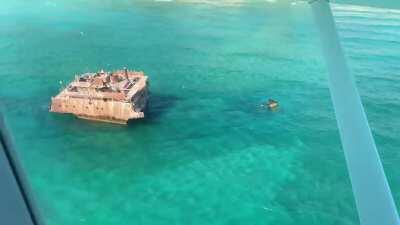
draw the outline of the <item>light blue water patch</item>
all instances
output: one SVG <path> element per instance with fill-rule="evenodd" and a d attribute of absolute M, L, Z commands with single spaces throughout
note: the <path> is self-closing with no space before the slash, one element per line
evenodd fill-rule
<path fill-rule="evenodd" d="M 168 2 L 50 1 L 18 3 L 7 2 L 0 12 L 0 101 L 44 216 L 49 225 L 83 224 L 87 225 L 158 224 L 358 224 L 356 212 L 328 91 L 325 68 L 321 58 L 318 37 L 307 5 L 272 2 L 213 4 L 209 2 Z M 367 112 L 396 200 L 400 199 L 397 168 L 399 139 L 400 115 L 398 74 L 399 46 L 397 42 L 399 18 L 373 18 L 380 9 L 338 5 L 334 7 L 340 33 L 352 70 L 356 76 Z M 49 100 L 60 90 L 59 81 L 69 82 L 75 74 L 102 69 L 112 70 L 124 67 L 145 71 L 149 75 L 151 95 L 146 119 L 123 126 L 78 120 L 72 116 L 48 113 Z M 261 106 L 269 97 L 280 101 L 280 109 L 274 113 Z"/>

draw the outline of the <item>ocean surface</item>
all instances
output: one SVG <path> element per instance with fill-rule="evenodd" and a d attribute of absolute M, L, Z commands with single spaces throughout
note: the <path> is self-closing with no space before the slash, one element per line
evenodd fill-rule
<path fill-rule="evenodd" d="M 238 225 L 291 224 L 302 225 L 359 224 L 329 93 L 326 70 L 320 51 L 318 36 L 308 4 L 273 1 L 254 2 L 230 1 L 132 1 L 59 1 L 2 1 L 0 12 L 0 103 L 42 214 L 48 225 L 167 225 L 171 224 L 194 225 L 212 224 L 221 225 Z M 400 204 L 400 43 L 400 10 L 339 3 L 332 6 L 351 71 L 355 75 L 359 89 L 396 202 Z M 150 78 L 151 95 L 146 119 L 132 122 L 125 126 L 81 120 L 69 115 L 48 113 L 50 98 L 60 90 L 59 81 L 68 82 L 77 74 L 91 71 L 119 69 L 125 67 L 145 71 Z M 280 109 L 272 112 L 261 106 L 269 97 L 280 101 Z"/>

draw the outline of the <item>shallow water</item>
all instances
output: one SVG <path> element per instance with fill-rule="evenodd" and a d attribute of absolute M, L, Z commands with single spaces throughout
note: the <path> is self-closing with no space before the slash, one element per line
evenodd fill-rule
<path fill-rule="evenodd" d="M 140 2 L 124 1 L 118 4 L 105 1 L 87 1 L 59 2 L 23 3 L 8 2 L 0 11 L 0 101 L 43 214 L 48 225 L 195 224 L 359 224 L 327 86 L 326 72 L 320 53 L 318 37 L 307 5 L 282 3 L 228 3 L 210 4 L 206 1 L 180 2 Z M 369 120 L 396 200 L 400 201 L 399 173 L 395 166 L 400 162 L 398 150 L 400 143 L 400 65 L 400 11 L 350 5 L 336 4 L 333 8 L 350 66 L 356 77 Z M 85 121 L 69 116 L 48 113 L 49 99 L 60 90 L 59 81 L 69 81 L 74 74 L 102 69 L 114 70 L 125 66 L 144 71 L 150 76 L 151 97 L 146 119 L 123 126 Z M 277 99 L 281 104 L 279 111 L 271 112 L 260 106 L 267 98 Z"/>

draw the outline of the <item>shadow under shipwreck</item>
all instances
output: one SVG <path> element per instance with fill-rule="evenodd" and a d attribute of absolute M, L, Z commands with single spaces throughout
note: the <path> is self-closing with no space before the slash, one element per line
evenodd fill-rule
<path fill-rule="evenodd" d="M 150 123 L 158 121 L 161 117 L 172 109 L 181 98 L 171 95 L 167 95 L 155 93 L 150 93 L 149 96 L 148 102 L 145 111 L 145 118 L 137 120 L 129 120 L 128 123 L 129 126 L 134 126 L 135 124 Z"/>

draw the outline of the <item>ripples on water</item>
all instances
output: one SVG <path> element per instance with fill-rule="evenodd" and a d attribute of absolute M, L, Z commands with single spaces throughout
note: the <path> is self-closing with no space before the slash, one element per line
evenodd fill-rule
<path fill-rule="evenodd" d="M 10 4 L 0 11 L 0 41 L 0 101 L 5 107 L 5 113 L 44 215 L 50 225 L 90 224 L 296 224 L 358 224 L 356 213 L 327 87 L 326 74 L 319 51 L 318 41 L 309 10 L 306 4 L 250 3 L 235 1 L 218 3 L 207 1 L 185 2 L 126 2 L 117 4 L 104 1 L 101 5 L 94 1 L 48 2 L 42 3 Z M 354 5 L 334 4 L 333 10 L 351 69 L 356 77 L 367 113 L 396 199 L 400 199 L 397 166 L 399 162 L 400 130 L 399 33 L 400 11 Z M 124 66 L 143 70 L 150 75 L 152 92 L 147 120 L 131 122 L 127 127 L 78 120 L 70 116 L 49 114 L 47 106 L 51 96 L 58 92 L 58 80 L 70 80 L 73 74 L 100 69 L 116 69 Z M 280 100 L 282 107 L 276 112 L 270 112 L 259 106 L 270 97 Z"/>

